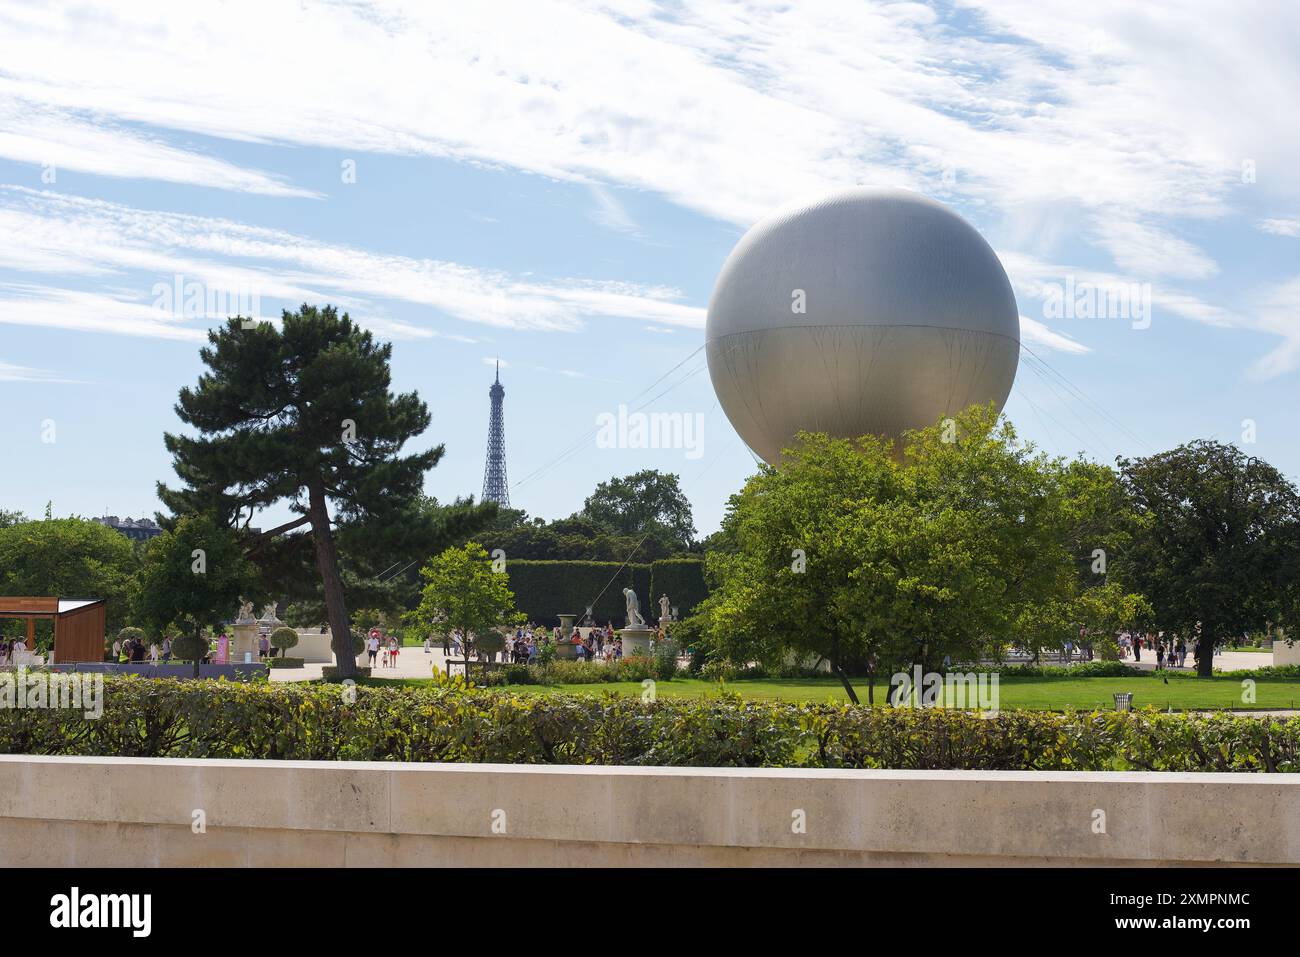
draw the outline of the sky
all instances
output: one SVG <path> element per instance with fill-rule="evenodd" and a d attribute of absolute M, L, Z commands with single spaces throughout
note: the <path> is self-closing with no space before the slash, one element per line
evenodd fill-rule
<path fill-rule="evenodd" d="M 678 473 L 704 534 L 757 465 L 715 402 L 702 351 L 707 301 L 721 264 L 748 227 L 776 208 L 850 184 L 906 187 L 951 206 L 988 238 L 1013 281 L 1025 350 L 1006 412 L 1021 432 L 1050 453 L 1100 459 L 1150 454 L 1199 437 L 1237 443 L 1296 479 L 1300 466 L 1300 5 L 1288 2 L 1112 3 L 1005 0 L 989 3 L 731 2 L 309 3 L 303 2 L 59 3 L 6 0 L 0 7 L 0 448 L 0 506 L 38 515 L 152 515 L 155 481 L 173 478 L 161 435 L 180 429 L 175 396 L 202 373 L 197 351 L 229 305 L 252 305 L 267 319 L 303 302 L 335 304 L 393 346 L 394 388 L 420 392 L 433 422 L 414 447 L 447 446 L 425 489 L 441 500 L 481 493 L 493 364 L 501 362 L 511 504 L 548 519 L 569 516 L 600 481 L 649 467 Z M 701 417 L 698 449 L 610 449 L 597 439 L 597 421 L 621 405 Z M 1132 290 L 1122 315 L 1099 318 L 1061 307 L 1063 289 Z"/>

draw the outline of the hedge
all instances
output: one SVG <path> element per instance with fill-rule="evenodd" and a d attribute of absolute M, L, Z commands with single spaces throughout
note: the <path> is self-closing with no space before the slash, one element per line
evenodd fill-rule
<path fill-rule="evenodd" d="M 1060 714 L 1007 710 L 990 717 L 939 709 L 862 708 L 850 705 L 745 701 L 734 695 L 645 702 L 633 697 L 531 696 L 445 685 L 426 688 L 387 688 L 277 683 L 247 684 L 106 676 L 103 717 L 87 721 L 78 710 L 0 708 L 0 753 L 160 757 L 674 766 L 1031 770 L 1300 771 L 1300 718 L 1238 717 L 1223 714 L 1171 715 L 1151 711 Z"/>
<path fill-rule="evenodd" d="M 629 564 L 622 566 L 617 562 L 579 561 L 507 560 L 506 571 L 517 609 L 525 614 L 529 620 L 541 625 L 554 626 L 559 624 L 558 614 L 567 613 L 583 616 L 588 605 L 601 594 L 593 609 L 594 616 L 601 625 L 612 620 L 618 627 L 624 623 L 627 613 L 622 588 L 633 587 L 641 603 L 642 615 L 649 621 L 658 615 L 650 610 L 651 565 L 645 564 Z"/>
<path fill-rule="evenodd" d="M 650 605 L 657 619 L 659 608 L 658 603 L 660 595 L 667 594 L 673 607 L 677 607 L 679 620 L 690 616 L 708 594 L 704 573 L 704 561 L 692 558 L 658 560 L 651 564 Z"/>

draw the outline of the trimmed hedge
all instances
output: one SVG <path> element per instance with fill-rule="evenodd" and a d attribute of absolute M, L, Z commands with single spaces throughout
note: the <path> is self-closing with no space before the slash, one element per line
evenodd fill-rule
<path fill-rule="evenodd" d="M 567 613 L 583 616 L 588 605 L 600 594 L 593 610 L 594 617 L 601 625 L 611 620 L 618 626 L 625 622 L 626 609 L 622 588 L 632 587 L 641 601 L 642 615 L 651 621 L 648 598 L 651 581 L 651 566 L 647 564 L 629 564 L 621 568 L 619 562 L 576 561 L 507 560 L 506 571 L 517 609 L 538 624 L 552 627 L 559 624 L 558 614 Z"/>
<path fill-rule="evenodd" d="M 657 560 L 651 564 L 650 599 L 648 603 L 657 619 L 659 609 L 658 602 L 661 595 L 667 594 L 672 605 L 677 608 L 679 620 L 689 617 L 709 594 L 704 575 L 704 563 L 701 559 L 687 558 Z"/>
<path fill-rule="evenodd" d="M 1168 715 L 1150 711 L 1060 714 L 1007 710 L 989 718 L 940 708 L 917 710 L 745 701 L 734 695 L 644 702 L 635 697 L 522 696 L 485 689 L 340 687 L 328 685 L 252 684 L 106 676 L 103 718 L 91 721 L 71 709 L 0 709 L 0 753 L 150 757 L 235 758 L 679 766 L 1035 770 L 1300 771 L 1300 718 L 1240 717 L 1220 714 Z"/>

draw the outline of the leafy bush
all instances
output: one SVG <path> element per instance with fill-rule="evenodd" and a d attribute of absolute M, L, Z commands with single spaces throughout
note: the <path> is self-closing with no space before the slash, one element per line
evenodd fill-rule
<path fill-rule="evenodd" d="M 305 664 L 304 658 L 297 658 L 278 656 L 279 657 L 269 658 L 266 663 L 272 668 L 302 668 Z"/>
<path fill-rule="evenodd" d="M 727 659 L 712 659 L 705 663 L 699 672 L 700 677 L 709 681 L 734 681 L 739 673 L 739 669 Z"/>
<path fill-rule="evenodd" d="M 103 717 L 89 722 L 75 709 L 0 709 L 0 753 L 196 758 L 227 758 L 671 766 L 1039 770 L 1267 771 L 1300 773 L 1300 718 L 1242 717 L 1219 714 L 1166 715 L 1154 711 L 1073 713 L 1006 711 L 984 717 L 956 710 L 867 708 L 850 705 L 744 701 L 735 694 L 644 702 L 639 696 L 521 695 L 471 687 L 459 676 L 429 688 L 360 686 L 345 696 L 337 686 L 288 683 L 247 683 L 106 676 Z"/>

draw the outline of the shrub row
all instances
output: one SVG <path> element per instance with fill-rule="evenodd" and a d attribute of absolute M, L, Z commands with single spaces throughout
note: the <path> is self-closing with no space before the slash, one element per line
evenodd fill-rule
<path fill-rule="evenodd" d="M 561 613 L 583 614 L 594 599 L 593 614 L 598 623 L 614 622 L 615 626 L 622 626 L 625 618 L 624 586 L 633 588 L 641 603 L 642 616 L 652 623 L 659 617 L 658 599 L 661 594 L 667 594 L 681 617 L 687 617 L 707 596 L 702 559 L 661 559 L 650 564 L 591 561 L 507 560 L 506 569 L 517 608 L 530 620 L 542 625 L 555 626 Z"/>
<path fill-rule="evenodd" d="M 642 604 L 642 613 L 648 620 L 652 617 L 647 602 L 651 577 L 649 564 L 629 564 L 622 566 L 617 562 L 579 561 L 507 560 L 506 571 L 517 608 L 531 621 L 548 626 L 558 625 L 561 612 L 584 616 L 587 606 L 595 600 L 593 615 L 601 625 L 613 620 L 616 627 L 623 624 L 625 616 L 624 586 L 633 588 Z"/>
<path fill-rule="evenodd" d="M 674 659 L 670 657 L 631 656 L 621 659 L 590 662 L 563 660 L 552 660 L 544 664 L 510 664 L 498 670 L 487 672 L 485 676 L 489 685 L 534 685 L 595 684 L 615 682 L 638 682 L 646 679 L 671 680 L 679 675 L 686 677 L 685 669 L 679 667 Z"/>
<path fill-rule="evenodd" d="M 635 697 L 512 694 L 490 689 L 462 689 L 453 682 L 429 688 L 344 687 L 335 685 L 257 684 L 108 677 L 102 718 L 88 721 L 77 710 L 0 708 L 0 753 L 161 757 L 696 766 L 1027 770 L 1300 771 L 1300 718 L 1102 712 L 1065 714 L 1010 710 L 985 718 L 957 711 L 892 709 L 745 701 L 734 695 L 644 702 Z"/>

